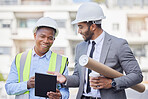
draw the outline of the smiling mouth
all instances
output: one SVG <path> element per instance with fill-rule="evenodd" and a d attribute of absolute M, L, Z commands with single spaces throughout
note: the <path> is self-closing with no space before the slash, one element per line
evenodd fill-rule
<path fill-rule="evenodd" d="M 81 34 L 84 39 L 85 37 L 85 35 L 83 34 Z"/>
<path fill-rule="evenodd" d="M 49 45 L 40 45 L 45 48 L 49 48 Z"/>

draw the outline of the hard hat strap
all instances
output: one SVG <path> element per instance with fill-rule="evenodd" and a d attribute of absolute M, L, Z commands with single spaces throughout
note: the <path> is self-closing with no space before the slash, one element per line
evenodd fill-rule
<path fill-rule="evenodd" d="M 102 20 L 95 20 L 97 21 L 92 21 L 93 24 L 101 24 Z"/>

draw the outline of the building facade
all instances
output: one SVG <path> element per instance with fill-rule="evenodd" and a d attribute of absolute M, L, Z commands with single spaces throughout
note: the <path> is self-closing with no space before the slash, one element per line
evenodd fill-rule
<path fill-rule="evenodd" d="M 81 36 L 77 32 L 77 25 L 71 25 L 71 23 L 75 18 L 77 10 L 81 3 L 75 3 L 71 0 L 0 0 L 0 35 L 1 33 L 0 40 L 0 71 L 6 79 L 9 72 L 11 64 L 16 54 L 22 52 L 26 50 L 34 47 L 33 28 L 36 22 L 39 18 L 44 16 L 48 16 L 56 20 L 58 24 L 59 28 L 59 34 L 56 39 L 52 47 L 53 51 L 66 56 L 69 57 L 70 64 L 69 65 L 69 70 L 72 71 L 74 67 L 75 48 L 78 43 L 83 40 Z M 131 48 L 139 63 L 144 75 L 144 81 L 148 81 L 148 52 L 148 0 L 93 0 L 99 2 L 104 11 L 105 17 L 107 18 L 103 20 L 102 25 L 103 29 L 110 34 L 114 35 L 118 37 L 124 38 L 128 41 Z"/>

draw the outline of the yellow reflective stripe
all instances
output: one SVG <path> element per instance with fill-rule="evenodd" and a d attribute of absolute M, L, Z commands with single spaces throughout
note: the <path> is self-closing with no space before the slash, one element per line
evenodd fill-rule
<path fill-rule="evenodd" d="M 56 63 L 57 54 L 53 52 L 52 52 L 49 65 L 48 71 L 55 71 Z"/>
<path fill-rule="evenodd" d="M 20 82 L 20 61 L 22 53 L 21 53 L 17 55 L 15 60 L 16 62 L 16 66 L 18 73 L 18 82 Z"/>
<path fill-rule="evenodd" d="M 29 94 L 29 91 L 27 91 L 23 94 Z"/>
<path fill-rule="evenodd" d="M 62 61 L 60 71 L 61 75 L 64 71 L 67 59 L 67 57 L 62 56 Z"/>
<path fill-rule="evenodd" d="M 24 92 L 26 93 L 22 93 L 25 94 L 29 94 L 29 91 Z M 17 93 L 15 94 L 13 95 L 21 95 Z"/>
<path fill-rule="evenodd" d="M 23 81 L 28 81 L 29 79 L 30 70 L 31 58 L 32 54 L 32 50 L 32 49 L 28 51 L 30 52 L 28 52 L 25 64 L 23 72 Z"/>

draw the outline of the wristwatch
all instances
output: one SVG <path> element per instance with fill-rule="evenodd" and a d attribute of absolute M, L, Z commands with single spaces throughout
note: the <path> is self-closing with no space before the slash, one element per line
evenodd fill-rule
<path fill-rule="evenodd" d="M 111 84 L 113 88 L 116 87 L 116 83 L 114 79 L 113 78 Z"/>

